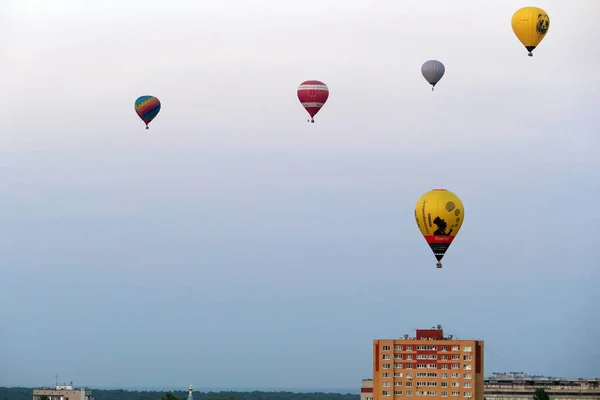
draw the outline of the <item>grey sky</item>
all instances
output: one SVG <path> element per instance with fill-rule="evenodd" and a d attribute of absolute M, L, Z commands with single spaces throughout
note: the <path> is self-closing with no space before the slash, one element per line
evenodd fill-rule
<path fill-rule="evenodd" d="M 531 59 L 510 28 L 511 13 L 526 4 L 520 1 L 345 0 L 157 1 L 8 0 L 1 3 L 0 146 L 0 255 L 0 386 L 52 384 L 55 371 L 65 380 L 93 386 L 186 386 L 190 379 L 200 387 L 353 388 L 372 373 L 372 339 L 394 337 L 440 323 L 449 334 L 486 340 L 486 374 L 500 370 L 567 376 L 600 376 L 598 263 L 594 249 L 600 231 L 597 204 L 600 177 L 598 92 L 600 55 L 597 1 L 537 1 L 552 19 L 549 32 Z M 440 186 L 459 195 L 466 207 L 465 222 L 439 270 L 414 221 L 413 206 L 423 193 Z M 320 79 L 330 87 L 330 99 L 311 125 L 296 97 L 296 86 L 308 79 Z M 159 97 L 163 109 L 147 131 L 133 111 L 133 100 L 146 93 Z M 447 72 L 432 93 L 419 68 L 428 58 L 443 61 Z"/>

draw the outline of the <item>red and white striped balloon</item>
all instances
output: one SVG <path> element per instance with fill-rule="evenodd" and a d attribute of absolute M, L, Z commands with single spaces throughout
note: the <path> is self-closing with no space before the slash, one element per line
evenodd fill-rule
<path fill-rule="evenodd" d="M 299 87 L 297 91 L 298 98 L 303 106 L 311 117 L 310 122 L 314 123 L 314 117 L 320 110 L 327 101 L 329 94 L 328 87 L 323 82 L 315 80 L 309 80 L 302 83 Z"/>

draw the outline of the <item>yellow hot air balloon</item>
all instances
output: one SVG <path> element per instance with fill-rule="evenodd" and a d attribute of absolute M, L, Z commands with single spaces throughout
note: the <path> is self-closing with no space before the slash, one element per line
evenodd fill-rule
<path fill-rule="evenodd" d="M 417 225 L 438 261 L 437 268 L 442 268 L 441 260 L 460 229 L 464 219 L 464 209 L 463 204 L 459 197 L 453 193 L 445 189 L 434 189 L 421 196 L 415 207 L 415 216 Z"/>
<path fill-rule="evenodd" d="M 539 44 L 542 41 L 549 29 L 550 23 L 550 19 L 545 11 L 536 7 L 525 7 L 518 10 L 513 14 L 511 22 L 512 28 L 515 34 L 520 41 L 526 48 L 529 56 L 533 56 L 532 52 Z"/>

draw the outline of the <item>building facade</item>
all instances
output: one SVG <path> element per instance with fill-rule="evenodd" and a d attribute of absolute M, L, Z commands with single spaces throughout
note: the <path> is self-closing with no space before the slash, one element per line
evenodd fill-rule
<path fill-rule="evenodd" d="M 551 400 L 600 400 L 600 380 L 575 381 L 571 380 L 556 380 L 546 381 L 522 379 L 524 380 L 503 380 L 489 379 L 485 381 L 485 394 L 486 400 L 531 400 L 536 389 L 543 388 L 549 396 Z"/>
<path fill-rule="evenodd" d="M 460 340 L 443 334 L 442 326 L 438 326 L 431 329 L 417 329 L 414 338 L 407 335 L 399 339 L 378 339 L 373 341 L 373 400 L 394 400 L 417 396 L 429 399 L 459 400 L 457 399 L 484 400 L 484 340 Z"/>
<path fill-rule="evenodd" d="M 373 379 L 364 379 L 363 378 L 361 387 L 360 400 L 374 400 L 373 397 Z"/>
<path fill-rule="evenodd" d="M 71 385 L 58 385 L 53 389 L 46 388 L 36 389 L 33 390 L 33 400 L 39 400 L 43 396 L 47 396 L 51 400 L 94 400 L 91 389 L 87 388 L 82 388 L 76 389 Z"/>

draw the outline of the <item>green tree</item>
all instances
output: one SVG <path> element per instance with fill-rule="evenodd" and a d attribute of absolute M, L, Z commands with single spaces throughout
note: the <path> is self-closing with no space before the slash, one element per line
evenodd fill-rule
<path fill-rule="evenodd" d="M 544 388 L 536 388 L 533 396 L 533 400 L 550 400 L 550 398 L 548 394 L 545 390 Z"/>
<path fill-rule="evenodd" d="M 46 395 L 41 395 L 43 396 L 39 396 L 38 399 L 39 400 L 50 400 L 50 398 Z"/>
<path fill-rule="evenodd" d="M 177 397 L 171 392 L 167 392 L 164 397 L 163 395 L 161 398 L 161 400 L 186 400 L 185 396 L 180 399 Z"/>

